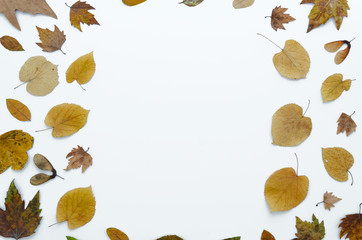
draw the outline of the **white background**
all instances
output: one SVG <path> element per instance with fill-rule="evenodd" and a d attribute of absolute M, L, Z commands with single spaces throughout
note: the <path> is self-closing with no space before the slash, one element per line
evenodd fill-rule
<path fill-rule="evenodd" d="M 101 26 L 82 26 L 83 33 L 71 26 L 69 20 L 69 9 L 63 1 L 47 0 L 59 19 L 38 15 L 17 13 L 22 31 L 18 31 L 0 14 L 0 35 L 11 35 L 24 45 L 26 52 L 9 52 L 0 46 L 1 75 L 0 134 L 15 129 L 22 129 L 35 137 L 35 145 L 29 152 L 29 161 L 22 171 L 8 170 L 0 175 L 0 199 L 4 199 L 11 180 L 15 178 L 15 182 L 27 203 L 39 189 L 43 220 L 31 239 L 64 239 L 68 235 L 81 239 L 108 239 L 105 232 L 107 227 L 118 227 L 134 240 L 151 240 L 169 234 L 176 234 L 187 240 L 216 240 L 239 235 L 246 240 L 260 239 L 262 230 L 267 229 L 278 239 L 292 239 L 295 232 L 295 215 L 304 220 L 310 220 L 313 213 L 321 220 L 325 220 L 327 239 L 338 239 L 340 219 L 346 215 L 358 212 L 358 205 L 362 200 L 361 130 L 349 135 L 336 135 L 337 119 L 342 112 L 349 114 L 356 111 L 353 117 L 358 126 L 362 124 L 361 97 L 361 30 L 360 21 L 361 1 L 349 1 L 350 10 L 338 32 L 333 19 L 307 34 L 308 16 L 312 4 L 299 5 L 299 1 L 256 1 L 251 8 L 235 10 L 231 1 L 206 0 L 194 9 L 177 4 L 177 0 L 150 0 L 135 7 L 126 7 L 121 0 L 86 1 L 95 7 L 93 12 Z M 289 211 L 271 214 L 264 198 L 264 183 L 271 173 L 283 167 L 296 167 L 294 152 L 299 155 L 299 174 L 308 176 L 310 185 L 307 197 L 299 206 Z M 299 146 L 286 148 L 271 145 L 271 120 L 273 113 L 285 104 L 295 103 L 306 109 L 309 99 L 311 104 L 306 116 L 312 117 L 313 129 L 309 138 Z M 71 189 L 92 185 L 96 201 L 96 214 L 91 222 L 77 230 L 69 230 L 65 222 L 48 228 L 56 220 L 56 207 L 61 196 Z M 22 65 L 30 56 L 44 56 L 59 67 L 60 85 L 50 94 L 43 97 L 31 96 L 24 87 L 12 89 L 19 84 L 18 73 Z M 272 56 L 280 50 L 257 33 L 265 34 L 282 47 L 287 39 L 295 39 L 305 47 L 311 57 L 311 67 L 306 80 L 289 80 L 279 75 L 272 63 Z M 50 108 L 65 102 L 78 104 L 90 110 L 88 122 L 79 132 L 69 137 L 56 139 L 51 136 L 51 132 L 34 132 L 46 127 L 43 121 Z M 320 147 L 344 147 L 354 155 L 356 161 L 351 169 L 355 179 L 354 186 L 350 186 L 351 181 L 340 183 L 330 178 L 323 165 Z M 65 80 L 65 71 L 76 58 L 94 50 L 97 71 L 84 92 L 76 83 L 68 84 Z M 320 92 L 321 83 L 333 73 L 342 73 L 345 78 L 355 79 L 350 90 L 335 101 L 323 105 Z M 62 49 L 67 55 L 60 52 L 45 53 L 34 43 L 40 40 L 35 26 L 53 29 L 55 24 L 66 33 L 67 39 Z M 65 180 L 57 178 L 37 187 L 30 185 L 29 178 L 40 171 L 32 162 L 32 158 L 38 152 L 47 157 Z M 76 144 L 88 148 L 95 162 L 83 175 L 80 170 L 62 171 L 67 165 L 66 155 Z M 334 55 L 325 51 L 322 45 L 333 40 L 349 40 L 355 37 L 350 54 L 340 66 L 334 64 Z M 32 112 L 32 121 L 23 123 L 13 118 L 6 109 L 6 98 L 14 98 L 27 104 Z M 285 25 L 287 31 L 271 29 L 269 16 L 274 6 L 289 7 L 288 12 L 298 20 Z M 343 199 L 329 212 L 323 206 L 315 207 L 316 203 L 322 200 L 324 191 L 330 191 Z M 66 1 L 70 5 L 76 1 Z"/>

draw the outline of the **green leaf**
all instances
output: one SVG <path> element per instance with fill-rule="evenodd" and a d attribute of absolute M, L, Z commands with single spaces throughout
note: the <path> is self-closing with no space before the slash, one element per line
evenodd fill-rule
<path fill-rule="evenodd" d="M 70 236 L 66 236 L 67 240 L 78 240 L 75 238 Z"/>
<path fill-rule="evenodd" d="M 298 236 L 292 240 L 302 240 L 306 239 L 311 240 L 320 240 L 324 238 L 325 234 L 324 220 L 320 224 L 318 219 L 316 218 L 314 214 L 313 214 L 312 218 L 312 222 L 303 221 L 298 217 L 296 217 L 296 223 L 297 233 L 294 235 Z"/>

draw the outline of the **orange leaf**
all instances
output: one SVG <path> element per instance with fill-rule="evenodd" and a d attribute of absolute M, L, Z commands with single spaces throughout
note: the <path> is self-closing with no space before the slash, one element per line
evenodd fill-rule
<path fill-rule="evenodd" d="M 339 226 L 340 228 L 341 226 L 340 236 L 338 237 L 342 238 L 345 235 L 346 240 L 348 238 L 351 240 L 358 240 L 362 239 L 362 214 L 349 214 L 351 215 L 347 215 L 340 221 L 342 221 Z"/>
<path fill-rule="evenodd" d="M 31 113 L 27 106 L 22 103 L 21 102 L 14 99 L 6 99 L 7 107 L 12 116 L 19 120 L 20 121 L 30 121 L 31 119 Z"/>
<path fill-rule="evenodd" d="M 89 25 L 99 25 L 93 14 L 87 10 L 91 10 L 95 9 L 95 8 L 85 2 L 77 1 L 79 2 L 74 3 L 70 8 L 70 20 L 71 24 L 79 30 L 82 31 L 80 24 L 81 23 Z"/>
<path fill-rule="evenodd" d="M 263 230 L 261 238 L 261 240 L 275 240 L 275 237 L 269 232 L 265 230 Z"/>
<path fill-rule="evenodd" d="M 24 51 L 24 50 L 21 44 L 14 38 L 10 36 L 4 36 L 0 38 L 0 42 L 4 47 L 10 51 Z"/>

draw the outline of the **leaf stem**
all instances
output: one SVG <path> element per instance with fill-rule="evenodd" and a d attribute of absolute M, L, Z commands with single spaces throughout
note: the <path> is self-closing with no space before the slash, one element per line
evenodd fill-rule
<path fill-rule="evenodd" d="M 296 157 L 297 165 L 297 169 L 296 174 L 298 177 L 299 163 L 298 157 L 296 153 L 294 153 Z"/>
<path fill-rule="evenodd" d="M 62 180 L 66 180 L 64 178 L 58 175 L 55 175 L 58 177 L 62 179 Z"/>
<path fill-rule="evenodd" d="M 320 201 L 322 202 L 319 202 L 315 205 L 317 206 L 322 203 L 324 203 L 324 201 Z"/>
<path fill-rule="evenodd" d="M 356 111 L 355 111 L 350 115 L 348 116 L 352 117 L 352 114 L 353 116 Z"/>
<path fill-rule="evenodd" d="M 67 54 L 60 48 L 59 50 L 65 55 Z"/>
<path fill-rule="evenodd" d="M 49 128 L 38 130 L 34 131 L 36 132 L 39 132 L 49 130 L 54 128 L 50 127 Z"/>
<path fill-rule="evenodd" d="M 267 37 L 260 33 L 257 33 L 257 35 L 259 35 L 263 37 L 268 40 L 276 46 L 283 51 L 283 49 L 274 42 Z"/>
<path fill-rule="evenodd" d="M 362 203 L 360 203 L 359 206 L 359 215 L 361 215 L 361 207 Z"/>
<path fill-rule="evenodd" d="M 352 186 L 354 182 L 353 176 L 351 172 L 348 170 L 347 171 L 350 175 L 352 180 L 351 185 Z"/>
<path fill-rule="evenodd" d="M 23 85 L 29 82 L 27 81 L 25 82 L 24 82 L 19 85 L 15 87 L 14 86 L 14 90 Z"/>
<path fill-rule="evenodd" d="M 271 18 L 271 16 L 265 16 L 265 18 Z"/>
<path fill-rule="evenodd" d="M 69 6 L 66 2 L 65 5 L 70 8 L 72 7 L 70 6 Z"/>
<path fill-rule="evenodd" d="M 57 224 L 59 224 L 59 222 L 57 222 L 55 223 L 50 225 L 47 227 L 51 227 Z"/>
<path fill-rule="evenodd" d="M 308 99 L 308 104 L 306 109 L 304 113 L 303 112 L 303 117 L 305 115 L 309 108 L 310 104 L 310 99 Z"/>
<path fill-rule="evenodd" d="M 82 85 L 77 82 L 80 87 L 85 91 L 87 90 L 85 88 L 84 89 Z"/>
<path fill-rule="evenodd" d="M 353 39 L 348 42 L 350 43 L 357 38 L 355 36 Z"/>

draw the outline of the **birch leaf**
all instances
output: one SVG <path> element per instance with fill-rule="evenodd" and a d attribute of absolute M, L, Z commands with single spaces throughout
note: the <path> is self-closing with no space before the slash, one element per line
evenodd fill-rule
<path fill-rule="evenodd" d="M 16 118 L 17 120 L 22 121 L 30 121 L 31 119 L 31 113 L 28 107 L 19 101 L 14 99 L 6 99 L 6 101 L 7 107 L 12 116 Z"/>

